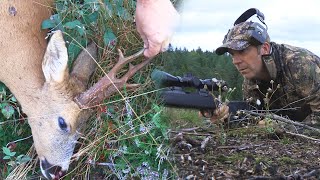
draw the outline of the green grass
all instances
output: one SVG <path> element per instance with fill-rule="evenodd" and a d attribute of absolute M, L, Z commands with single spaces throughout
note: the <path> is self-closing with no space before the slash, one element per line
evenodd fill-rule
<path fill-rule="evenodd" d="M 190 109 L 169 108 L 168 108 L 164 108 L 163 116 L 162 116 L 166 121 L 170 122 L 170 127 L 173 129 L 189 128 L 194 127 L 203 127 L 205 124 L 204 118 L 199 115 L 199 111 L 198 110 Z"/>
<path fill-rule="evenodd" d="M 122 178 L 136 178 L 140 179 L 147 178 L 151 179 L 174 178 L 175 174 L 170 157 L 169 141 L 167 131 L 169 127 L 166 120 L 161 117 L 163 109 L 155 104 L 156 95 L 151 92 L 154 88 L 149 77 L 153 69 L 162 62 L 160 55 L 151 64 L 138 73 L 131 79 L 129 83 L 139 83 L 143 85 L 132 92 L 121 91 L 123 95 L 129 99 L 127 104 L 118 94 L 106 100 L 97 110 L 97 112 L 88 121 L 82 132 L 82 136 L 79 140 L 76 152 L 78 158 L 73 160 L 66 179 L 109 178 L 113 177 Z M 64 37 L 67 43 L 70 67 L 83 46 L 93 40 L 99 47 L 99 63 L 104 71 L 108 72 L 114 65 L 118 57 L 117 49 L 123 50 L 126 56 L 133 54 L 144 46 L 136 30 L 133 17 L 136 2 L 132 0 L 86 0 L 82 1 L 72 0 L 56 0 L 56 8 L 52 17 L 44 21 L 42 25 L 42 29 L 61 29 L 64 33 Z M 5 147 L 8 142 L 25 137 L 31 134 L 26 122 L 15 121 L 0 126 L 1 146 Z M 2 155 L 0 165 L 1 179 L 5 178 L 10 172 L 25 178 L 37 177 L 41 174 L 38 165 L 32 161 L 33 163 L 21 165 L 16 168 L 10 168 L 9 160 L 4 160 Z M 16 154 L 11 158 L 15 161 L 20 154 L 27 154 L 32 144 L 31 139 L 17 144 Z M 0 114 L 1 122 L 8 120 L 3 116 L 10 116 L 9 121 L 19 117 L 19 113 L 15 108 L 13 114 L 11 108 L 5 114 Z M 102 77 L 104 73 L 101 69 L 97 69 L 90 85 Z M 17 170 L 25 170 L 23 173 Z M 144 60 L 140 58 L 138 62 Z M 127 71 L 128 67 L 123 72 Z"/>

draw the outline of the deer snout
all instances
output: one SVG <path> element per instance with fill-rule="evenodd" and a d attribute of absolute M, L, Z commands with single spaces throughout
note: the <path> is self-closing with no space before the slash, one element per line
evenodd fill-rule
<path fill-rule="evenodd" d="M 64 172 L 60 166 L 56 166 L 52 165 L 45 159 L 44 160 L 40 160 L 40 166 L 42 174 L 48 179 L 53 180 L 57 180 L 64 176 L 66 173 L 66 171 L 65 170 Z"/>

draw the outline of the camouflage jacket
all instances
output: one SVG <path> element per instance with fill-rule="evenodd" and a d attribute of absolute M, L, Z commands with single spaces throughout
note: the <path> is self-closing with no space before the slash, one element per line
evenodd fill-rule
<path fill-rule="evenodd" d="M 270 82 L 258 81 L 249 80 L 245 79 L 243 85 L 243 94 L 245 99 L 251 102 L 257 102 L 258 99 L 262 103 L 263 107 L 275 110 L 276 114 L 284 115 L 295 121 L 303 121 L 320 123 L 320 58 L 309 51 L 305 49 L 283 44 L 277 44 L 271 41 L 271 54 L 263 57 L 263 59 L 272 79 Z"/>

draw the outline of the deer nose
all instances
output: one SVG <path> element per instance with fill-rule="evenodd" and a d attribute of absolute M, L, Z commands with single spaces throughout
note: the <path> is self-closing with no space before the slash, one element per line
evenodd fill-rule
<path fill-rule="evenodd" d="M 52 165 L 45 159 L 40 161 L 40 167 L 43 175 L 48 179 L 53 180 L 57 180 L 64 176 L 66 173 L 66 172 L 61 170 L 63 169 L 59 166 L 56 166 Z"/>

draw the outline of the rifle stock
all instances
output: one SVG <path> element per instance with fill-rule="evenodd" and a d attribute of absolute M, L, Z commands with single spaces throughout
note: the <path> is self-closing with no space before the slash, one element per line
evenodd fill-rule
<path fill-rule="evenodd" d="M 193 92 L 186 92 L 176 87 L 172 87 L 166 89 L 161 92 L 160 97 L 164 106 L 170 107 L 181 108 L 193 109 L 204 110 L 212 110 L 216 109 L 218 104 L 216 103 L 215 102 L 214 98 L 212 95 L 205 91 Z M 235 115 L 239 110 L 249 110 L 253 108 L 246 102 L 244 101 L 230 101 L 229 103 L 228 101 L 229 112 L 231 115 Z"/>

